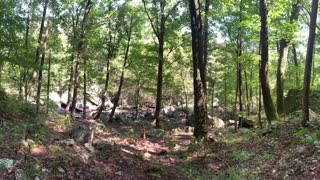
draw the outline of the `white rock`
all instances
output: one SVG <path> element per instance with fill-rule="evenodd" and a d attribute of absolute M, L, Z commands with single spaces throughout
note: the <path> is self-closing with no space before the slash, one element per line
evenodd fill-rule
<path fill-rule="evenodd" d="M 142 158 L 144 159 L 142 160 L 150 160 L 152 156 L 149 152 L 146 152 L 144 153 Z"/>
<path fill-rule="evenodd" d="M 65 172 L 65 170 L 63 168 L 59 167 L 58 170 L 60 173 L 64 174 Z"/>
<path fill-rule="evenodd" d="M 124 175 L 123 171 L 119 171 L 115 173 L 116 175 L 123 176 Z"/>

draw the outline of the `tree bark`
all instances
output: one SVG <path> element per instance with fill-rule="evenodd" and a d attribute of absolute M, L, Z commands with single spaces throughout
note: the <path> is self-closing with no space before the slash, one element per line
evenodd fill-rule
<path fill-rule="evenodd" d="M 37 94 L 36 98 L 36 102 L 37 112 L 39 112 L 40 102 L 41 95 L 42 81 L 43 69 L 45 58 L 47 44 L 49 32 L 49 21 L 47 21 L 47 25 L 46 29 L 45 36 L 43 43 L 42 54 L 40 65 L 38 80 Z"/>
<path fill-rule="evenodd" d="M 72 106 L 71 113 L 72 119 L 75 119 L 76 107 L 78 93 L 78 89 L 80 84 L 79 74 L 80 76 L 80 69 L 81 53 L 84 49 L 84 45 L 85 35 L 87 28 L 87 20 L 92 7 L 91 0 L 87 0 L 84 14 L 82 22 L 81 32 L 80 36 L 80 40 L 78 44 L 77 50 L 76 63 L 75 68 L 74 83 L 73 98 L 71 108 Z"/>
<path fill-rule="evenodd" d="M 82 118 L 85 119 L 86 119 L 86 108 L 87 104 L 86 106 L 87 102 L 87 66 L 86 68 L 87 64 L 87 59 L 85 56 L 84 61 L 84 65 L 83 63 L 84 67 L 83 80 L 83 87 L 84 85 L 83 92 L 83 113 Z"/>
<path fill-rule="evenodd" d="M 271 124 L 271 121 L 278 119 L 278 116 L 271 97 L 269 81 L 268 74 L 268 21 L 268 17 L 267 0 L 260 0 L 260 6 L 261 26 L 260 36 L 261 50 L 261 57 L 260 76 L 260 80 L 261 84 L 262 92 L 264 107 L 267 118 L 269 124 Z"/>
<path fill-rule="evenodd" d="M 35 65 L 37 68 L 38 66 L 40 55 L 41 45 L 42 37 L 44 26 L 44 24 L 46 17 L 47 8 L 48 4 L 48 0 L 44 0 L 43 11 L 42 19 L 39 34 L 38 41 L 38 45 L 36 50 Z M 29 102 L 33 101 L 34 91 L 34 87 L 36 79 L 37 74 L 36 67 L 33 71 L 32 76 L 30 88 L 29 92 L 29 96 L 28 100 Z"/>
<path fill-rule="evenodd" d="M 309 95 L 310 87 L 311 73 L 312 67 L 313 55 L 315 39 L 315 32 L 317 19 L 318 5 L 318 0 L 312 0 L 312 7 L 310 23 L 309 35 L 308 42 L 306 60 L 305 64 L 304 83 L 303 95 L 302 104 L 302 125 L 305 126 L 307 125 L 307 121 L 309 120 Z"/>
<path fill-rule="evenodd" d="M 106 78 L 103 91 L 102 90 L 101 97 L 101 104 L 98 109 L 96 116 L 95 115 L 94 119 L 99 119 L 101 115 L 105 105 L 106 97 L 109 83 L 110 75 L 110 70 L 111 60 L 115 52 L 116 48 L 115 41 L 116 35 L 112 36 L 112 34 L 110 30 L 109 32 L 109 38 L 107 52 L 108 50 L 107 58 L 107 62 L 106 66 L 107 66 Z M 111 27 L 111 23 L 109 20 L 109 27 Z"/>
<path fill-rule="evenodd" d="M 207 138 L 207 132 L 208 134 L 207 125 L 207 98 L 204 85 L 203 80 L 201 76 L 201 71 L 205 68 L 201 67 L 204 66 L 203 59 L 203 51 L 202 30 L 201 13 L 200 8 L 200 4 L 199 0 L 189 0 L 189 4 L 191 23 L 192 45 L 193 69 L 194 103 L 195 127 L 194 132 L 194 136 L 199 139 L 200 138 Z"/>
<path fill-rule="evenodd" d="M 121 95 L 121 92 L 124 80 L 124 76 L 125 70 L 127 66 L 127 64 L 129 52 L 131 38 L 132 24 L 132 20 L 131 18 L 129 26 L 129 30 L 127 32 L 127 45 L 126 45 L 124 61 L 121 74 L 120 81 L 117 93 L 115 98 L 114 101 L 113 107 L 110 116 L 109 121 L 112 121 L 116 108 L 118 105 L 119 100 Z"/>
<path fill-rule="evenodd" d="M 284 87 L 285 73 L 287 65 L 287 59 L 288 55 L 289 43 L 287 40 L 283 39 L 281 39 L 279 44 L 279 56 L 277 72 L 277 112 L 281 115 L 285 114 L 284 113 Z"/>
<path fill-rule="evenodd" d="M 208 59 L 208 40 L 209 30 L 208 23 L 209 9 L 210 3 L 209 5 L 209 0 L 205 0 L 204 20 L 203 37 L 203 64 L 205 64 L 201 67 L 203 68 L 201 71 L 201 78 L 203 82 L 205 90 L 206 94 L 207 92 L 207 79 L 206 81 L 207 68 L 206 70 Z"/>
<path fill-rule="evenodd" d="M 70 74 L 68 89 L 68 98 L 64 114 L 66 116 L 69 111 L 71 103 L 72 103 L 72 89 L 74 70 L 73 72 L 74 66 L 73 68 L 74 64 L 74 54 L 72 51 L 71 58 Z"/>
<path fill-rule="evenodd" d="M 26 23 L 26 29 L 25 40 L 25 44 L 24 46 L 27 53 L 29 50 L 29 34 L 30 26 L 32 11 L 32 6 L 33 0 L 30 0 L 28 6 L 28 13 Z M 28 72 L 28 68 L 24 67 L 23 74 L 23 83 L 24 97 L 24 101 L 27 102 L 28 94 L 28 78 L 27 80 Z"/>
<path fill-rule="evenodd" d="M 246 106 L 247 116 L 250 116 L 250 110 L 249 95 L 249 91 L 248 84 L 247 73 L 244 69 L 245 84 L 246 98 Z"/>
<path fill-rule="evenodd" d="M 300 83 L 299 73 L 298 70 L 299 65 L 298 61 L 296 48 L 295 44 L 292 45 L 293 61 L 296 68 L 296 73 L 295 78 L 296 88 L 298 88 Z"/>
<path fill-rule="evenodd" d="M 51 78 L 50 80 L 51 76 L 50 74 L 51 70 L 51 52 L 49 53 L 48 68 L 48 75 L 47 79 L 48 77 L 47 82 L 47 108 L 46 112 L 48 115 L 49 107 L 49 102 L 50 88 L 50 82 Z"/>
<path fill-rule="evenodd" d="M 288 39 L 282 38 L 278 44 L 279 44 L 279 55 L 277 73 L 277 112 L 281 115 L 285 114 L 284 113 L 284 88 L 285 74 L 287 66 L 288 52 L 291 39 Z M 290 22 L 291 24 L 298 20 L 301 3 L 301 0 L 297 0 L 297 2 L 292 5 L 292 10 L 290 18 Z M 293 55 L 296 56 L 296 54 Z"/>

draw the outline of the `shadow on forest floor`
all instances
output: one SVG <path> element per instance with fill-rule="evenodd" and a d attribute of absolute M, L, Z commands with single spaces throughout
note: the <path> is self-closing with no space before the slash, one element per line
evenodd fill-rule
<path fill-rule="evenodd" d="M 288 121 L 278 122 L 265 129 L 240 129 L 237 133 L 233 133 L 233 126 L 222 129 L 209 129 L 212 142 L 205 146 L 192 138 L 192 132 L 187 132 L 182 129 L 183 125 L 176 122 L 172 122 L 172 127 L 167 125 L 165 130 L 154 129 L 151 121 L 144 120 L 108 123 L 104 123 L 90 119 L 73 121 L 54 112 L 50 112 L 49 116 L 41 115 L 26 119 L 23 115 L 10 118 L 2 118 L 3 123 L 0 129 L 0 179 L 14 179 L 18 176 L 25 177 L 32 179 L 38 178 L 43 179 L 249 179 L 257 178 L 268 179 L 281 178 L 310 179 L 320 179 L 320 124 L 317 120 L 308 129 L 300 128 L 293 117 Z M 12 164 L 3 165 L 4 162 L 12 162 L 8 160 L 13 160 Z M 146 139 L 142 138 L 144 129 L 146 133 Z M 171 121 L 180 121 L 171 118 L 166 123 Z M 90 137 L 91 131 L 95 135 Z"/>

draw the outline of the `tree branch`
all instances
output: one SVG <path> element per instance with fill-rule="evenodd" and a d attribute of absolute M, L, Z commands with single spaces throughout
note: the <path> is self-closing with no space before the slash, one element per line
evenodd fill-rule
<path fill-rule="evenodd" d="M 154 32 L 158 39 L 159 39 L 159 33 L 154 24 L 154 22 L 153 22 L 151 17 L 150 14 L 149 14 L 147 9 L 145 0 L 142 0 L 144 7 L 144 9 L 146 13 L 151 25 Z"/>

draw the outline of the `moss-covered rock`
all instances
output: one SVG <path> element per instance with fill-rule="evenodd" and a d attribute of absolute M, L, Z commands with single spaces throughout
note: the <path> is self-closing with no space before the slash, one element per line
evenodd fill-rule
<path fill-rule="evenodd" d="M 290 89 L 287 95 L 284 100 L 285 108 L 285 112 L 288 114 L 302 109 L 302 104 L 303 90 L 301 89 Z M 309 108 L 313 110 L 314 112 L 319 113 L 320 111 L 320 90 L 310 90 L 310 104 Z"/>

